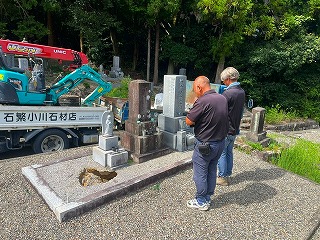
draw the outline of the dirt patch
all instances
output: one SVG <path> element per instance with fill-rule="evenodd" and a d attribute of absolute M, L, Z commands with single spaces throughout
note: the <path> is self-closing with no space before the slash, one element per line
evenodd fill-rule
<path fill-rule="evenodd" d="M 86 168 L 80 173 L 79 180 L 80 184 L 85 187 L 87 186 L 91 186 L 106 182 L 112 179 L 117 176 L 117 173 L 113 171 L 114 172 L 104 171 L 100 171 L 94 168 Z"/>

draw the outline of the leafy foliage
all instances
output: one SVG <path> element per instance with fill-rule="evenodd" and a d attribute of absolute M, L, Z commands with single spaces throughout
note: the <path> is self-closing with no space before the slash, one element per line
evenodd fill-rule
<path fill-rule="evenodd" d="M 33 16 L 31 16 L 23 21 L 22 21 L 17 24 L 17 29 L 12 31 L 19 39 L 24 39 L 22 38 L 29 39 L 41 39 L 46 36 L 47 36 L 49 32 L 48 31 L 46 27 L 43 24 L 36 21 Z"/>
<path fill-rule="evenodd" d="M 113 97 L 124 98 L 128 98 L 129 88 L 129 84 L 131 80 L 132 79 L 128 77 L 121 79 L 121 83 L 119 87 L 113 88 L 110 92 L 105 95 L 108 97 Z"/>
<path fill-rule="evenodd" d="M 300 120 L 300 118 L 296 111 L 295 110 L 291 111 L 284 111 L 278 103 L 277 105 L 272 107 L 268 107 L 266 110 L 266 117 L 265 119 L 267 123 L 272 124 L 277 124 L 285 122 L 295 121 L 296 120 Z"/>
<path fill-rule="evenodd" d="M 200 0 L 197 5 L 199 9 L 198 15 L 200 19 L 206 20 L 214 26 L 217 30 L 217 35 L 212 40 L 212 51 L 214 58 L 219 59 L 221 56 L 230 55 L 235 45 L 243 41 L 243 37 L 246 32 L 248 15 L 251 11 L 253 4 L 251 0 L 227 1 L 229 0 Z"/>
<path fill-rule="evenodd" d="M 2 36 L 13 38 L 21 40 L 25 38 L 28 40 L 34 41 L 40 40 L 49 33 L 45 26 L 45 24 L 37 19 L 36 14 L 31 14 L 38 6 L 38 1 L 34 0 L 26 1 L 28 0 L 16 1 L 2 0 L 0 4 L 1 9 L 0 20 L 0 29 Z M 8 29 L 3 29 L 5 27 Z"/>
<path fill-rule="evenodd" d="M 266 42 L 259 42 L 253 41 L 245 46 L 240 50 L 239 55 L 235 56 L 232 63 L 239 68 L 240 72 L 243 72 L 241 80 L 248 96 L 254 99 L 256 105 L 265 106 L 281 106 L 281 109 L 287 111 L 296 110 L 300 116 L 313 118 L 319 120 L 320 118 L 319 100 L 320 86 L 319 76 L 320 72 L 319 66 L 320 56 L 320 38 L 312 33 L 307 35 L 303 35 L 289 39 L 276 39 Z"/>
<path fill-rule="evenodd" d="M 200 75 L 207 74 L 205 68 L 211 63 L 212 59 L 210 52 L 210 43 L 202 35 L 206 25 L 200 24 L 189 27 L 179 21 L 176 26 L 172 26 L 168 31 L 170 33 L 166 36 L 164 38 L 161 45 L 162 50 L 161 52 L 160 59 L 163 60 L 170 59 L 174 64 L 176 66 L 184 67 L 191 66 L 193 67 L 192 71 L 199 72 Z M 192 74 L 191 70 L 189 70 L 190 76 L 196 76 Z"/>
<path fill-rule="evenodd" d="M 142 76 L 146 70 L 148 28 L 160 23 L 160 35 L 161 43 L 159 72 L 164 74 L 169 63 L 174 63 L 174 67 L 186 67 L 189 80 L 199 75 L 215 76 L 215 66 L 220 65 L 220 59 L 225 59 L 225 65 L 236 67 L 241 73 L 240 81 L 248 96 L 254 99 L 255 106 L 269 107 L 276 106 L 276 111 L 293 112 L 304 117 L 310 117 L 320 121 L 320 63 L 320 0 L 275 0 L 271 1 L 225 0 L 164 0 L 139 1 L 129 0 L 62 0 L 23 0 L 19 1 L 3 0 L 0 3 L 0 37 L 15 40 L 22 40 L 25 36 L 29 42 L 47 44 L 47 37 L 56 29 L 55 42 L 56 46 L 80 50 L 78 46 L 83 46 L 82 50 L 89 56 L 90 61 L 97 66 L 101 64 L 110 65 L 117 44 L 122 66 L 128 66 L 137 58 Z M 151 45 L 154 46 L 154 32 L 151 31 Z M 54 25 L 52 29 L 48 25 L 50 16 Z"/>

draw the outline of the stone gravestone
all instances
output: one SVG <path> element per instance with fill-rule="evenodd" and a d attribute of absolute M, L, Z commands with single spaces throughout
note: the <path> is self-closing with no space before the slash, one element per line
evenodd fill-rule
<path fill-rule="evenodd" d="M 94 147 L 93 148 L 93 160 L 105 167 L 107 166 L 113 169 L 127 164 L 128 160 L 128 152 L 124 148 L 120 148 L 118 142 L 118 136 L 113 136 L 114 116 L 111 111 L 105 111 L 102 116 L 102 135 L 99 136 L 99 145 Z"/>
<path fill-rule="evenodd" d="M 192 148 L 193 146 L 191 138 L 194 138 L 193 134 L 189 134 L 190 128 L 186 125 L 185 120 L 185 110 L 186 88 L 186 75 L 165 75 L 164 78 L 163 108 L 163 113 L 158 115 L 158 125 L 159 129 L 163 132 L 164 136 L 164 141 L 166 145 L 173 149 L 180 151 L 184 151 L 188 148 Z M 188 143 L 190 144 L 188 147 Z"/>
<path fill-rule="evenodd" d="M 114 56 L 113 59 L 113 66 L 111 67 L 111 71 L 109 72 L 109 76 L 113 78 L 117 78 L 121 77 L 121 79 L 124 75 L 122 71 L 121 72 L 120 63 L 120 58 L 118 56 Z"/>
<path fill-rule="evenodd" d="M 186 75 L 186 69 L 184 68 L 180 68 L 179 71 L 179 75 Z"/>
<path fill-rule="evenodd" d="M 125 131 L 120 133 L 120 138 L 121 144 L 125 149 L 129 151 L 134 162 L 140 163 L 163 155 L 171 152 L 170 149 L 164 147 L 162 138 L 163 136 L 161 132 L 157 131 L 157 122 L 152 118 L 151 111 L 151 83 L 143 80 L 132 80 L 129 85 L 129 116 L 125 123 Z"/>
<path fill-rule="evenodd" d="M 265 114 L 266 110 L 265 109 L 260 107 L 257 107 L 252 109 L 252 118 L 250 128 L 250 132 L 248 132 L 246 136 L 248 140 L 259 143 L 263 146 L 265 147 L 269 145 L 270 139 L 266 137 L 267 132 L 263 130 L 264 126 Z"/>

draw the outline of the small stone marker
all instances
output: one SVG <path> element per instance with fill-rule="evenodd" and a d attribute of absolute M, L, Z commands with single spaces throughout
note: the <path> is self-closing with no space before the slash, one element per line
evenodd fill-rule
<path fill-rule="evenodd" d="M 251 141 L 260 143 L 264 147 L 269 145 L 270 139 L 266 137 L 266 134 L 267 132 L 263 130 L 264 126 L 265 114 L 266 110 L 265 109 L 260 107 L 257 107 L 252 109 L 252 118 L 250 128 L 250 132 L 246 134 L 247 139 Z"/>
<path fill-rule="evenodd" d="M 93 160 L 105 167 L 107 166 L 113 169 L 120 166 L 127 164 L 128 160 L 128 152 L 124 148 L 120 148 L 118 144 L 118 136 L 113 136 L 114 114 L 110 111 L 105 111 L 102 116 L 102 135 L 99 136 L 99 145 L 93 148 Z"/>
<path fill-rule="evenodd" d="M 179 71 L 179 75 L 186 75 L 186 69 L 184 68 L 180 68 Z"/>

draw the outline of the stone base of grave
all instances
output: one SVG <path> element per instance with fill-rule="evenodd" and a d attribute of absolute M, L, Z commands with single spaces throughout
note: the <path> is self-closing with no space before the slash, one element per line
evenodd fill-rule
<path fill-rule="evenodd" d="M 194 144 L 195 138 L 193 134 L 190 134 L 184 131 L 179 131 L 175 133 L 167 132 L 168 131 L 163 131 L 163 141 L 165 145 L 171 148 L 180 152 L 186 151 L 187 150 L 191 150 L 194 148 Z"/>
<path fill-rule="evenodd" d="M 257 142 L 262 140 L 266 138 L 266 136 L 267 132 L 265 131 L 260 133 L 248 132 L 246 135 L 247 138 L 252 141 Z"/>
<path fill-rule="evenodd" d="M 168 117 L 163 114 L 159 114 L 158 117 L 158 127 L 162 130 L 164 130 L 168 132 L 175 133 L 180 130 L 183 129 L 183 131 L 186 127 L 185 120 L 186 117 L 185 116 L 175 117 Z"/>
<path fill-rule="evenodd" d="M 120 133 L 121 144 L 124 148 L 130 152 L 138 154 L 145 154 L 155 150 L 155 149 L 159 149 L 163 148 L 163 135 L 161 132 L 150 135 L 140 136 L 129 133 L 126 131 Z"/>
<path fill-rule="evenodd" d="M 99 148 L 101 148 L 101 149 L 106 151 L 116 148 L 118 148 L 118 136 L 106 136 L 100 135 L 99 138 Z"/>
<path fill-rule="evenodd" d="M 260 143 L 263 147 L 267 147 L 268 146 L 270 142 L 270 138 L 267 138 L 266 136 L 267 132 L 265 131 L 263 132 L 258 134 L 256 133 L 250 132 L 246 134 L 246 138 L 250 141 L 257 142 L 255 143 Z"/>
<path fill-rule="evenodd" d="M 119 148 L 117 151 L 109 150 L 106 151 L 96 146 L 94 147 L 93 148 L 93 160 L 98 163 L 104 167 L 109 167 L 112 169 L 122 166 L 126 165 L 128 162 L 128 152 L 123 148 Z"/>
<path fill-rule="evenodd" d="M 130 121 L 129 119 L 125 121 L 125 126 L 126 132 L 130 133 L 131 134 L 141 136 L 145 134 L 150 135 L 156 132 L 156 122 L 152 121 L 147 121 L 138 123 L 136 122 Z"/>
<path fill-rule="evenodd" d="M 168 131 L 163 131 L 163 141 L 165 145 L 175 150 L 177 147 L 177 135 L 176 133 L 166 132 Z"/>
<path fill-rule="evenodd" d="M 131 153 L 130 156 L 133 158 L 134 162 L 140 163 L 169 153 L 165 147 L 164 149 L 163 140 L 163 133 L 161 132 L 150 135 L 140 136 L 129 133 L 126 131 L 120 133 L 121 144 L 127 151 Z"/>
<path fill-rule="evenodd" d="M 163 149 L 159 149 L 143 154 L 131 153 L 130 156 L 136 164 L 137 163 L 142 163 L 152 159 L 160 157 L 171 153 L 172 151 L 172 149 L 168 148 L 161 148 Z"/>

